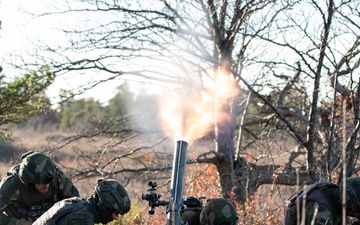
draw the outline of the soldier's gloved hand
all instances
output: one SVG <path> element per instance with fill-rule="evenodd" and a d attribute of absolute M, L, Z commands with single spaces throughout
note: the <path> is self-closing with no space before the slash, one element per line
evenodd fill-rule
<path fill-rule="evenodd" d="M 27 220 L 23 218 L 22 218 L 18 220 L 16 224 L 17 225 L 31 225 L 34 223 L 31 221 Z"/>

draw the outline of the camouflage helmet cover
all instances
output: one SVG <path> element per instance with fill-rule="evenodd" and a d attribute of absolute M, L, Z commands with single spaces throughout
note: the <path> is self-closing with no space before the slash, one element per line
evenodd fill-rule
<path fill-rule="evenodd" d="M 22 183 L 27 184 L 47 184 L 52 182 L 54 176 L 55 170 L 55 166 L 51 159 L 47 156 L 42 153 L 30 151 L 22 155 L 21 159 L 22 159 L 19 170 L 19 177 Z"/>
<path fill-rule="evenodd" d="M 360 177 L 350 177 L 348 178 L 347 179 L 346 186 L 347 204 L 346 202 L 348 212 L 354 212 L 352 213 L 359 212 L 360 210 Z M 339 191 L 340 196 L 342 196 L 343 188 L 343 183 L 341 183 L 340 186 Z M 360 216 L 360 214 L 359 213 L 355 213 L 358 215 L 352 215 L 355 216 Z"/>
<path fill-rule="evenodd" d="M 127 192 L 123 186 L 116 180 L 112 179 L 99 179 L 97 184 L 95 188 L 95 192 L 98 196 L 99 197 L 98 208 L 101 210 L 111 209 L 115 209 L 119 214 L 123 215 L 129 211 L 131 206 L 131 202 Z"/>
<path fill-rule="evenodd" d="M 223 198 L 214 198 L 209 200 L 202 211 L 200 215 L 200 224 L 203 225 L 235 225 L 238 218 L 236 210 L 233 204 L 231 203 L 227 200 Z"/>

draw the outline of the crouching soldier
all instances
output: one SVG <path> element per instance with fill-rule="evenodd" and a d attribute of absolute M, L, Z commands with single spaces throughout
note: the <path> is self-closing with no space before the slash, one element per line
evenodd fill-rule
<path fill-rule="evenodd" d="M 48 225 L 52 224 L 60 225 L 64 224 L 73 225 L 92 225 L 96 223 L 101 223 L 105 224 L 117 219 L 119 215 L 123 215 L 129 211 L 131 206 L 131 202 L 127 192 L 119 182 L 113 179 L 99 179 L 93 195 L 86 199 L 75 197 L 63 200 L 58 202 L 34 222 L 33 225 Z"/>
<path fill-rule="evenodd" d="M 42 153 L 30 151 L 22 155 L 22 162 L 12 167 L 0 183 L 0 225 L 29 225 L 39 217 L 57 201 L 71 197 L 75 197 L 79 196 L 79 192 L 70 179 L 59 167 L 57 167 L 49 157 Z"/>
<path fill-rule="evenodd" d="M 308 225 L 312 224 L 317 225 L 342 225 L 342 195 L 344 186 L 342 183 L 338 185 L 328 182 L 319 182 L 311 185 L 305 190 L 299 193 L 292 198 L 283 218 L 281 225 L 292 225 L 303 224 Z M 346 203 L 346 214 L 356 220 L 360 217 L 360 177 L 351 177 L 347 178 L 346 187 L 347 202 Z M 345 224 L 350 224 L 352 223 L 348 219 Z"/>

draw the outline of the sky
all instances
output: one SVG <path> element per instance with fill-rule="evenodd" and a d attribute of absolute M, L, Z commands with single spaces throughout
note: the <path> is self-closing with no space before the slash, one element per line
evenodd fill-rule
<path fill-rule="evenodd" d="M 0 0 L 0 18 L 3 22 L 0 40 L 0 58 L 6 57 L 9 53 L 14 52 L 19 53 L 24 52 L 24 57 L 28 51 L 32 51 L 32 46 L 31 41 L 39 39 L 46 41 L 61 41 L 61 34 L 54 33 L 53 26 L 62 25 L 62 20 L 31 19 L 31 16 L 25 14 L 22 9 L 32 10 L 35 2 L 27 0 Z M 168 126 L 166 129 L 169 133 L 173 133 L 175 141 L 181 137 L 186 139 L 195 138 L 201 134 L 206 133 L 207 124 L 212 124 L 211 120 L 212 116 L 203 117 L 208 113 L 212 114 L 212 105 L 209 111 L 209 100 L 199 98 L 189 97 L 186 102 L 186 106 L 178 103 L 184 102 L 180 99 L 174 102 L 175 95 L 163 95 L 169 98 L 162 107 L 166 107 L 163 113 L 170 112 L 167 116 L 164 116 L 164 124 Z M 71 89 L 90 81 L 84 79 L 88 77 L 88 72 L 85 76 L 64 76 L 56 80 L 54 84 L 50 87 L 47 93 L 51 100 L 56 99 L 58 91 L 62 88 L 67 88 Z M 81 97 L 92 97 L 104 103 L 116 94 L 116 87 L 120 86 L 120 81 L 116 82 L 113 81 L 92 90 Z M 3 74 L 19 74 L 21 72 L 11 68 L 5 64 Z M 36 9 L 41 9 L 46 8 L 46 4 L 43 4 L 43 0 L 37 0 Z M 140 87 L 141 81 L 135 81 L 131 83 L 135 85 L 134 91 Z M 188 109 L 185 117 L 182 108 Z M 48 2 L 59 1 L 57 0 L 48 0 Z M 224 90 L 232 90 L 228 88 L 221 88 Z M 185 126 L 185 120 L 189 127 Z M 197 123 L 192 124 L 195 120 Z M 204 119 L 197 119 L 201 117 Z"/>
<path fill-rule="evenodd" d="M 55 26 L 61 26 L 69 22 L 62 19 L 57 20 L 39 19 L 34 19 L 23 10 L 35 11 L 49 7 L 47 4 L 55 4 L 57 0 L 38 0 L 34 1 L 24 0 L 0 0 L 0 19 L 2 22 L 2 28 L 0 31 L 0 60 L 2 61 L 0 64 L 3 68 L 3 74 L 8 78 L 21 75 L 23 71 L 13 68 L 5 63 L 3 60 L 7 61 L 12 53 L 26 55 L 27 51 L 33 51 L 33 46 L 30 42 L 38 40 L 53 41 L 57 42 L 62 41 L 61 36 L 62 34 L 57 33 L 53 28 Z M 80 77 L 76 77 L 73 75 L 64 75 L 64 76 L 57 78 L 53 84 L 48 89 L 47 93 L 53 103 L 58 100 L 58 94 L 60 89 L 75 89 L 94 79 L 95 75 L 91 78 L 85 79 L 84 76 Z M 105 104 L 110 99 L 116 94 L 116 88 L 124 81 L 115 81 L 109 82 L 84 93 L 81 97 L 86 98 L 90 98 L 91 97 Z M 139 87 L 139 83 L 134 81 L 133 90 L 136 91 Z"/>
<path fill-rule="evenodd" d="M 0 20 L 2 20 L 2 29 L 0 32 L 0 60 L 4 59 L 8 60 L 9 54 L 13 53 L 20 54 L 24 51 L 24 57 L 27 52 L 33 50 L 31 42 L 38 39 L 56 42 L 62 41 L 61 37 L 64 34 L 55 33 L 53 28 L 57 26 L 62 26 L 70 23 L 75 18 L 58 18 L 57 20 L 45 18 L 41 19 L 34 19 L 29 15 L 24 12 L 27 11 L 39 12 L 41 10 L 46 10 L 52 4 L 57 6 L 60 5 L 63 0 L 38 0 L 34 1 L 28 0 L 0 0 Z M 89 81 L 84 79 L 84 76 L 80 77 L 76 77 L 72 75 L 58 77 L 54 84 L 50 86 L 48 92 L 49 97 L 55 101 L 58 95 L 60 89 L 68 88 L 69 89 L 74 89 Z M 92 97 L 104 103 L 116 94 L 116 88 L 120 85 L 122 81 L 113 81 L 102 85 L 87 92 L 80 97 Z M 9 77 L 23 74 L 18 70 L 14 70 L 3 62 L 0 61 L 0 64 L 3 68 L 3 74 Z M 132 86 L 134 91 L 138 90 L 142 83 L 136 82 L 132 82 Z M 88 79 L 94 78 L 97 75 L 95 74 Z M 292 57 L 289 54 L 287 58 Z"/>

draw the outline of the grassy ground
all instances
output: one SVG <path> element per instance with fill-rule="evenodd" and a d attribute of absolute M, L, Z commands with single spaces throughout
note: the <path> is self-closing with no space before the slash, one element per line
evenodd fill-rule
<path fill-rule="evenodd" d="M 283 207 L 283 199 L 287 197 L 293 188 L 290 188 L 267 185 L 259 188 L 257 195 L 247 201 L 245 205 L 237 206 L 239 217 L 239 224 L 249 225 L 256 224 L 265 224 L 270 225 L 279 223 L 282 217 Z M 54 132 L 38 133 L 25 129 L 14 131 L 12 145 L 0 145 L 0 153 L 3 157 L 0 161 L 0 177 L 2 178 L 12 165 L 19 163 L 21 154 L 27 150 L 43 151 L 48 149 L 54 139 L 61 138 L 61 134 Z M 166 224 L 167 217 L 164 207 L 156 208 L 156 215 L 149 215 L 147 202 L 141 199 L 141 193 L 147 193 L 148 187 L 142 183 L 132 182 L 126 186 L 133 204 L 132 210 L 113 224 L 146 224 L 155 225 Z M 204 196 L 208 198 L 218 197 L 222 194 L 219 191 L 219 183 L 215 167 L 203 165 L 187 166 L 186 183 L 184 189 L 184 196 L 187 197 L 191 196 L 198 197 Z M 71 148 L 64 148 L 61 153 L 54 153 L 53 158 L 60 163 L 59 166 L 64 165 L 70 166 L 77 163 L 73 152 Z M 81 194 L 81 197 L 88 197 L 93 193 L 95 184 L 98 177 L 87 179 L 74 182 Z M 166 193 L 169 188 L 169 183 L 163 187 L 158 189 L 158 193 L 163 194 L 163 199 L 167 199 L 168 194 Z M 200 146 L 208 146 L 208 143 L 200 143 Z M 193 149 L 188 155 L 196 155 Z"/>

